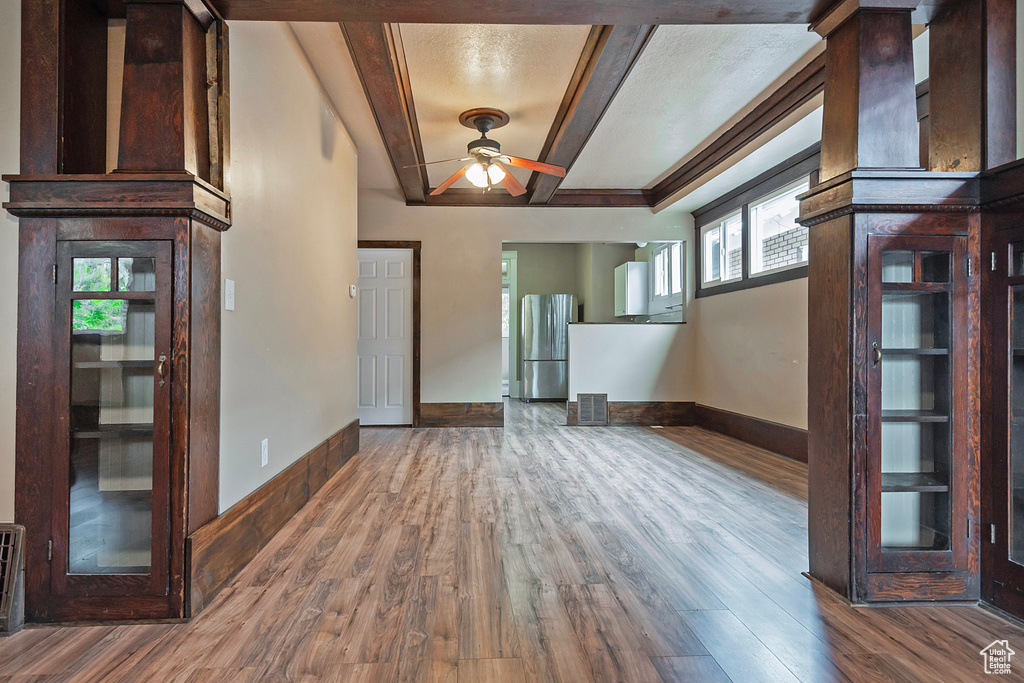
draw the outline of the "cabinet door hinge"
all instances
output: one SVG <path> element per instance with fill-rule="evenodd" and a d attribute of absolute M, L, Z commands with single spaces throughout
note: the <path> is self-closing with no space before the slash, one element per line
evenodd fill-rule
<path fill-rule="evenodd" d="M 52 267 L 52 283 L 55 284 L 57 283 L 57 276 L 58 268 L 56 264 L 55 263 Z"/>
<path fill-rule="evenodd" d="M 53 548 L 53 544 L 52 539 L 48 541 L 48 561 L 52 561 Z"/>
<path fill-rule="evenodd" d="M 990 543 L 995 545 L 996 541 L 996 526 L 994 523 L 990 525 Z"/>
<path fill-rule="evenodd" d="M 969 278 L 973 276 L 973 270 L 972 257 L 968 256 L 966 261 L 967 269 L 967 275 Z"/>
<path fill-rule="evenodd" d="M 991 271 L 995 271 L 996 269 L 996 252 L 992 251 L 994 252 L 991 252 Z"/>
<path fill-rule="evenodd" d="M 971 534 L 971 521 L 969 517 L 967 520 L 967 525 L 966 529 L 967 531 L 966 535 L 968 539 L 970 538 Z"/>

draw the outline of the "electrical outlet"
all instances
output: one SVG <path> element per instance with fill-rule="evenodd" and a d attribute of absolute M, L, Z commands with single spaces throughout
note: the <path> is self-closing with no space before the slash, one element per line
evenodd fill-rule
<path fill-rule="evenodd" d="M 269 438 L 264 438 L 261 443 L 261 468 L 266 467 L 269 462 Z"/>

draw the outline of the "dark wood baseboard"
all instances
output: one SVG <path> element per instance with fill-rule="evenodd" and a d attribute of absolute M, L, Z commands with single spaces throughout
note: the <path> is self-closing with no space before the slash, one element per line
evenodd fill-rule
<path fill-rule="evenodd" d="M 797 428 L 692 402 L 636 402 L 610 401 L 608 405 L 609 425 L 618 426 L 697 426 L 714 431 L 800 462 L 806 463 L 808 458 L 807 430 Z M 577 402 L 567 402 L 567 426 L 576 426 L 578 417 Z"/>
<path fill-rule="evenodd" d="M 639 402 L 613 401 L 608 403 L 608 411 L 609 425 L 620 426 L 693 426 L 695 422 L 695 402 L 669 402 L 665 401 Z M 576 427 L 578 416 L 577 402 L 567 402 L 567 425 Z"/>
<path fill-rule="evenodd" d="M 188 537 L 186 551 L 190 584 L 186 616 L 193 617 L 200 613 L 213 599 L 255 556 L 273 537 L 343 465 L 359 451 L 359 421 L 355 420 L 304 455 L 268 482 Z"/>
<path fill-rule="evenodd" d="M 420 407 L 420 414 L 419 427 L 504 427 L 504 404 L 500 402 L 480 403 L 422 403 Z"/>
<path fill-rule="evenodd" d="M 696 425 L 725 435 L 803 463 L 808 462 L 808 439 L 807 430 L 801 429 L 696 403 Z"/>

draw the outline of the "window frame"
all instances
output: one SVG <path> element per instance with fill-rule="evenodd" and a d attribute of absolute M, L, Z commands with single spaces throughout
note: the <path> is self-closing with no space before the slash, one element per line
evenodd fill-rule
<path fill-rule="evenodd" d="M 820 161 L 820 142 L 784 161 L 768 171 L 704 206 L 692 212 L 695 230 L 695 263 L 696 271 L 694 297 L 698 298 L 754 288 L 807 277 L 808 266 L 806 262 L 751 275 L 750 241 L 751 237 L 750 212 L 752 206 L 806 178 L 811 189 L 817 184 Z M 739 211 L 741 215 L 741 278 L 704 284 L 703 239 L 705 228 L 713 228 Z"/>
<path fill-rule="evenodd" d="M 744 238 L 743 225 L 743 210 L 735 210 L 704 226 L 697 228 L 699 245 L 696 254 L 701 260 L 698 264 L 698 290 L 702 288 L 710 289 L 729 285 L 741 281 L 743 273 L 742 262 L 745 251 L 742 242 Z M 704 240 L 706 233 L 717 228 L 721 229 L 728 222 L 737 217 L 741 220 L 740 248 L 741 252 L 741 264 L 740 275 L 732 278 L 704 281 Z"/>

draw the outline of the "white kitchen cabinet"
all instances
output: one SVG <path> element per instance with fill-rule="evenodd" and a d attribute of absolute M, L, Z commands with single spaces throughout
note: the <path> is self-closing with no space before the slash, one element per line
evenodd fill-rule
<path fill-rule="evenodd" d="M 648 262 L 627 262 L 615 268 L 615 316 L 623 316 L 646 315 L 648 311 Z"/>

